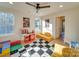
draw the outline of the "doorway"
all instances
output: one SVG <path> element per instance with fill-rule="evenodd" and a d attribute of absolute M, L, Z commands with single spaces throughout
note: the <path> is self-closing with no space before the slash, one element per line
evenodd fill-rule
<path fill-rule="evenodd" d="M 56 17 L 55 25 L 56 23 L 55 28 L 56 39 L 60 39 L 64 40 L 65 28 L 65 16 L 60 16 Z"/>

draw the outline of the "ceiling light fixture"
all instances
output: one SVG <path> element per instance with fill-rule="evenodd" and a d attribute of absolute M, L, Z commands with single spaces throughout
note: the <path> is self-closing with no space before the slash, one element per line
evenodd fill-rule
<path fill-rule="evenodd" d="M 59 5 L 59 7 L 63 7 L 63 5 Z"/>
<path fill-rule="evenodd" d="M 13 2 L 8 2 L 12 5 L 13 5 Z"/>

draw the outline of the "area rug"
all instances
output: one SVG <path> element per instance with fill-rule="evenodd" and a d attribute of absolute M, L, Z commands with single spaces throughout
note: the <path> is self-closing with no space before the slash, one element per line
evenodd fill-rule
<path fill-rule="evenodd" d="M 48 44 L 50 43 L 41 39 L 37 39 L 36 41 L 31 44 L 26 45 L 17 51 L 16 53 L 10 55 L 12 56 L 15 57 L 13 56 L 17 57 L 20 56 L 18 57 L 50 57 L 53 52 L 54 45 L 52 44 Z M 18 56 L 17 56 L 17 55 L 18 55 Z"/>

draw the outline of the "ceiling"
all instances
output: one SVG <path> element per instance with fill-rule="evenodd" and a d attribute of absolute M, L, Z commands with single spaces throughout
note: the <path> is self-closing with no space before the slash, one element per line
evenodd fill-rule
<path fill-rule="evenodd" d="M 41 5 L 39 6 L 46 5 L 50 5 L 52 7 L 48 8 L 40 9 L 38 14 L 40 15 L 38 16 L 42 16 L 47 15 L 53 13 L 59 12 L 70 8 L 79 7 L 79 2 L 31 2 L 29 3 L 36 5 L 34 4 L 39 3 Z M 19 11 L 25 13 L 30 12 L 28 13 L 34 14 L 36 10 L 35 8 L 26 4 L 24 3 L 26 2 L 13 2 L 12 6 L 9 2 L 0 2 L 0 7 L 2 7 L 11 8 Z M 59 7 L 59 5 L 63 5 L 63 7 Z"/>

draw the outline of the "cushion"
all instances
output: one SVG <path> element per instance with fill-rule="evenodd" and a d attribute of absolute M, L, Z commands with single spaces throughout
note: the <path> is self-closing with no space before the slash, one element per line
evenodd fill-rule
<path fill-rule="evenodd" d="M 20 44 L 16 44 L 18 45 L 12 46 L 10 47 L 10 51 L 12 51 L 22 48 L 22 45 Z"/>
<path fill-rule="evenodd" d="M 60 44 L 55 44 L 54 51 L 54 53 L 59 53 L 57 54 L 62 55 L 62 51 L 64 47 L 65 48 L 68 47 Z"/>
<path fill-rule="evenodd" d="M 13 46 L 17 44 L 21 44 L 21 40 L 16 40 L 12 42 L 11 41 L 10 45 Z"/>
<path fill-rule="evenodd" d="M 8 48 L 2 51 L 3 54 L 8 53 L 10 53 L 10 48 Z"/>
<path fill-rule="evenodd" d="M 2 52 L 2 48 L 0 48 L 0 55 Z"/>
<path fill-rule="evenodd" d="M 24 41 L 25 43 L 30 40 L 30 36 L 29 35 L 24 37 Z"/>
<path fill-rule="evenodd" d="M 31 40 L 35 39 L 35 34 L 32 34 L 30 37 Z"/>
<path fill-rule="evenodd" d="M 25 39 L 24 38 L 24 43 L 28 42 L 26 41 L 30 41 L 29 38 L 29 37 Z"/>
<path fill-rule="evenodd" d="M 0 43 L 0 55 L 2 52 L 2 45 Z"/>
<path fill-rule="evenodd" d="M 2 45 L 2 50 L 4 50 L 8 48 L 10 48 L 10 40 L 6 41 L 0 42 L 0 45 Z"/>
<path fill-rule="evenodd" d="M 49 37 L 50 35 L 51 37 L 51 34 L 47 32 L 45 33 L 44 34 L 44 35 Z"/>
<path fill-rule="evenodd" d="M 71 48 L 63 48 L 62 53 L 63 51 L 63 56 L 68 57 L 72 57 L 76 56 L 76 50 Z"/>
<path fill-rule="evenodd" d="M 8 49 L 3 50 L 1 54 L 0 53 L 0 57 L 9 56 L 10 56 L 10 48 L 6 48 Z"/>
<path fill-rule="evenodd" d="M 4 45 L 3 46 L 2 50 L 4 50 L 8 48 L 10 48 L 10 42 L 6 42 L 2 44 Z"/>

